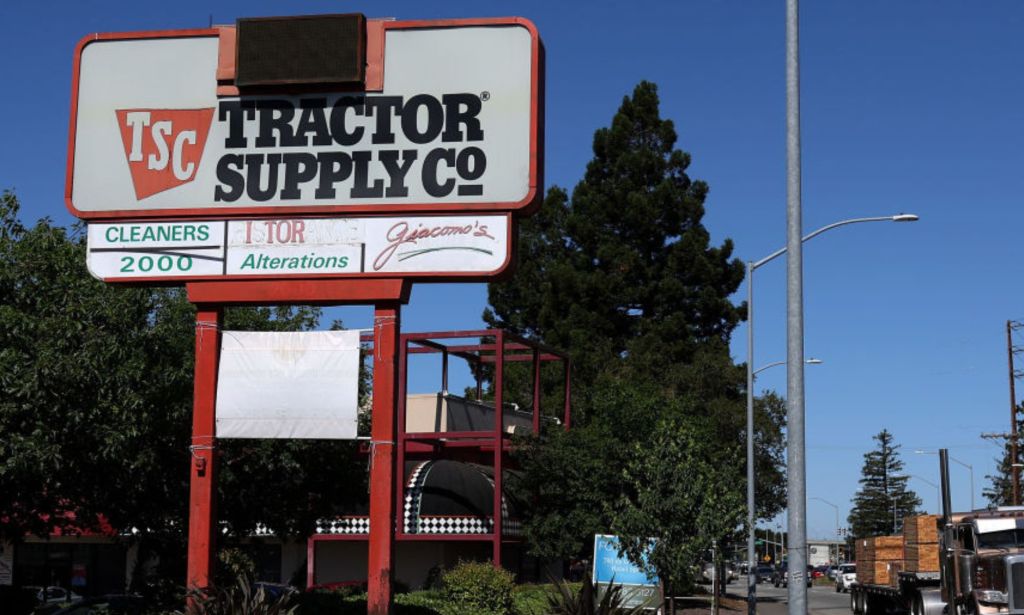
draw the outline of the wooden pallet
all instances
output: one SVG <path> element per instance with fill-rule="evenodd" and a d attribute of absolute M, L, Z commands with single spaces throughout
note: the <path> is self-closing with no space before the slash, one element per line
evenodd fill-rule
<path fill-rule="evenodd" d="M 938 526 L 940 517 L 936 515 L 921 515 L 904 520 L 905 558 L 905 570 L 909 572 L 939 572 L 939 533 Z"/>
<path fill-rule="evenodd" d="M 890 585 L 896 582 L 899 570 L 903 568 L 904 562 L 903 535 L 898 536 L 882 536 L 857 540 L 856 548 L 857 552 L 857 581 L 863 584 L 882 585 Z"/>

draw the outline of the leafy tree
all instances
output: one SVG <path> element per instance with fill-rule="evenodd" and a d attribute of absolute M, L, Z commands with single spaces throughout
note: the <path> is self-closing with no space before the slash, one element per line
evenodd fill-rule
<path fill-rule="evenodd" d="M 530 502 L 528 519 L 524 529 L 532 552 L 537 556 L 549 558 L 567 558 L 583 554 L 591 548 L 594 534 L 608 532 L 612 522 L 613 506 L 629 488 L 623 471 L 633 452 L 633 444 L 651 436 L 663 406 L 655 388 L 606 380 L 598 385 L 591 412 L 606 419 L 575 427 L 568 431 L 550 430 L 544 440 L 527 440 L 515 449 L 524 473 L 515 486 L 524 492 L 523 501 Z"/>
<path fill-rule="evenodd" d="M 489 285 L 490 306 L 484 313 L 485 322 L 569 351 L 573 359 L 574 429 L 569 434 L 550 433 L 519 448 L 526 475 L 523 485 L 532 504 L 526 528 L 534 554 L 565 557 L 587 551 L 593 533 L 611 528 L 615 504 L 632 488 L 621 469 L 635 462 L 635 451 L 650 448 L 655 425 L 684 419 L 700 423 L 703 435 L 727 457 L 725 489 L 745 491 L 742 447 L 745 437 L 744 371 L 731 360 L 728 344 L 733 330 L 745 315 L 745 307 L 729 300 L 743 279 L 743 265 L 733 257 L 730 239 L 715 247 L 702 223 L 707 185 L 686 175 L 691 157 L 677 148 L 673 122 L 660 117 L 656 86 L 643 81 L 624 100 L 610 127 L 596 131 L 593 144 L 594 157 L 571 195 L 557 186 L 549 190 L 538 213 L 520 224 L 519 260 L 515 277 Z M 759 517 L 770 517 L 781 509 L 784 493 L 782 468 L 784 407 L 777 395 L 758 400 L 757 413 Z M 529 373 L 520 365 L 506 367 L 506 392 L 514 401 L 529 400 Z M 546 379 L 545 400 L 557 389 Z"/>
<path fill-rule="evenodd" d="M 899 445 L 895 445 L 892 434 L 884 429 L 872 438 L 879 444 L 876 449 L 865 454 L 860 483 L 862 488 L 854 495 L 854 505 L 848 517 L 848 522 L 855 537 L 866 537 L 892 534 L 898 532 L 903 518 L 917 514 L 921 501 L 914 491 L 907 488 L 908 476 L 902 474 L 904 465 L 899 456 Z"/>
<path fill-rule="evenodd" d="M 647 560 L 650 571 L 656 573 L 672 594 L 688 590 L 692 582 L 692 565 L 704 551 L 714 547 L 718 565 L 721 561 L 723 539 L 741 525 L 745 516 L 744 494 L 727 486 L 736 478 L 730 466 L 734 451 L 724 452 L 709 438 L 702 425 L 691 420 L 684 420 L 677 416 L 664 418 L 657 426 L 654 438 L 648 443 L 634 445 L 633 453 L 624 470 L 626 489 L 614 514 L 613 529 L 623 537 L 621 543 L 633 561 L 640 561 L 650 539 L 654 540 Z"/>
<path fill-rule="evenodd" d="M 140 530 L 142 548 L 167 552 L 166 562 L 182 551 L 187 520 L 189 452 L 191 425 L 195 312 L 181 289 L 141 288 L 106 285 L 87 274 L 84 225 L 63 229 L 45 219 L 28 228 L 19 219 L 20 204 L 12 192 L 0 194 L 0 526 L 0 538 L 16 540 L 27 534 L 48 535 L 52 529 L 96 529 L 101 515 L 115 528 Z M 281 535 L 306 534 L 317 519 L 365 493 L 365 470 L 355 460 L 356 444 L 349 442 L 231 440 L 220 442 L 219 516 L 235 534 L 247 534 L 260 522 Z M 315 307 L 233 308 L 225 312 L 225 328 L 251 330 L 306 330 L 315 326 L 321 313 Z"/>

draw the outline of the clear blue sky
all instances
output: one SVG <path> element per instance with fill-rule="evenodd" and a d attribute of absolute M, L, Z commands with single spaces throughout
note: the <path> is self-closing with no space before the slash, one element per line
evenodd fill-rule
<path fill-rule="evenodd" d="M 857 2 L 803 2 L 801 29 L 805 231 L 845 218 L 913 211 L 922 217 L 916 225 L 872 224 L 838 229 L 811 242 L 805 251 L 806 353 L 826 362 L 807 369 L 808 494 L 839 504 L 843 525 L 872 434 L 888 427 L 902 446 L 908 472 L 937 483 L 936 459 L 912 451 L 948 446 L 955 457 L 974 465 L 977 499 L 999 449 L 978 435 L 1009 426 L 1004 322 L 1024 317 L 1017 236 L 1024 220 L 1024 4 L 1016 1 L 873 0 Z M 621 100 L 641 78 L 658 83 L 664 116 L 676 122 L 681 147 L 693 155 L 692 175 L 711 184 L 705 222 L 716 241 L 733 238 L 738 258 L 757 260 L 785 243 L 784 2 L 734 0 L 636 3 L 586 2 L 215 2 L 51 2 L 8 0 L 0 4 L 0 73 L 2 77 L 0 187 L 16 189 L 28 220 L 48 215 L 63 225 L 72 222 L 63 205 L 71 65 L 74 45 L 86 33 L 206 26 L 245 16 L 361 11 L 371 17 L 421 18 L 520 15 L 535 21 L 547 48 L 547 183 L 573 187 L 589 159 L 592 132 L 609 122 Z M 486 299 L 484 285 L 417 286 L 404 316 L 407 331 L 478 327 Z M 757 366 L 785 358 L 785 264 L 780 260 L 760 269 L 757 278 Z M 810 536 L 834 536 L 834 509 L 812 499 L 808 507 Z M 969 506 L 968 471 L 953 465 L 955 507 Z M 758 387 L 785 390 L 784 368 L 763 372 Z M 933 511 L 936 489 L 914 477 L 909 483 Z M 367 326 L 368 310 L 341 311 L 349 326 Z M 745 359 L 745 329 L 739 328 L 732 347 L 737 360 Z"/>

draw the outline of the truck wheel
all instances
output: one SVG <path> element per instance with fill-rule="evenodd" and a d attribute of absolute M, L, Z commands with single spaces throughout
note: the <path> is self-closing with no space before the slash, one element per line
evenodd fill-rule
<path fill-rule="evenodd" d="M 924 611 L 923 600 L 919 595 L 914 597 L 911 609 L 911 615 L 924 615 Z"/>
<path fill-rule="evenodd" d="M 862 611 L 863 615 L 881 615 L 881 611 L 878 598 L 872 595 L 864 594 L 862 598 Z"/>

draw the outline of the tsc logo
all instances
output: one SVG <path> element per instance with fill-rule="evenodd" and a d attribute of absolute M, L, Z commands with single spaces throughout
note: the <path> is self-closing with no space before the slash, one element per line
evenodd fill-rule
<path fill-rule="evenodd" d="M 181 110 L 145 109 L 115 110 L 137 199 L 141 200 L 160 192 L 188 183 L 195 178 L 204 149 L 213 115 L 214 108 Z"/>

